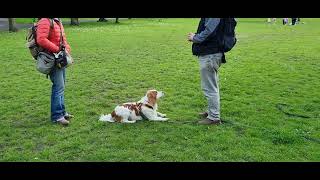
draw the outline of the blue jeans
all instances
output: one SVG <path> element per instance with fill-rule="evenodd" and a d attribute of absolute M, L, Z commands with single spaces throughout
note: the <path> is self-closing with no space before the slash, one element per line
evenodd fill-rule
<path fill-rule="evenodd" d="M 65 80 L 65 68 L 61 69 L 55 67 L 50 74 L 50 78 L 53 84 L 52 84 L 51 103 L 51 119 L 54 123 L 55 122 L 66 114 L 64 102 L 64 98 Z"/>

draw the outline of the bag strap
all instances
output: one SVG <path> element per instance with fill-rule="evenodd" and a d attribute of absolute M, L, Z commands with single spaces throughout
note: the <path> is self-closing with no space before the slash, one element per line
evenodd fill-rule
<path fill-rule="evenodd" d="M 54 24 L 53 19 L 49 19 L 51 18 L 47 19 L 50 21 L 50 25 L 49 34 L 48 36 L 50 37 L 51 30 L 55 29 L 54 28 Z"/>
<path fill-rule="evenodd" d="M 53 23 L 54 20 L 53 19 L 49 19 L 50 21 L 50 28 L 53 29 L 54 27 L 54 21 Z"/>
<path fill-rule="evenodd" d="M 60 25 L 59 23 L 60 33 L 60 51 L 65 50 L 63 49 L 65 45 L 64 44 L 63 35 L 61 25 L 62 27 L 62 24 L 59 20 Z"/>
<path fill-rule="evenodd" d="M 219 38 L 222 38 L 222 43 L 221 41 L 222 45 L 221 43 L 219 49 L 222 53 L 224 57 L 224 49 L 223 51 L 225 42 L 224 39 L 225 32 L 226 22 L 226 18 L 220 18 L 220 22 L 219 25 L 222 26 L 222 30 L 223 36 Z"/>

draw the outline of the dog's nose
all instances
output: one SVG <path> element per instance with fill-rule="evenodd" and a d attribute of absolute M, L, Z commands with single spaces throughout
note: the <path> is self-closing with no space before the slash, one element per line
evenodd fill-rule
<path fill-rule="evenodd" d="M 161 91 L 158 91 L 157 99 L 158 98 L 165 96 L 163 95 L 165 94 Z"/>

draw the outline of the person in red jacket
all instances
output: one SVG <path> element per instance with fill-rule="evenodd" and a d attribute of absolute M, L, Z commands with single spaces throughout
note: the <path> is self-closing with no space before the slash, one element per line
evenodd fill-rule
<path fill-rule="evenodd" d="M 37 24 L 37 42 L 39 46 L 43 48 L 45 52 L 50 53 L 58 53 L 61 49 L 60 44 L 60 40 L 61 32 L 62 30 L 63 45 L 68 53 L 70 54 L 71 50 L 65 35 L 63 26 L 61 22 L 58 18 L 41 18 Z M 65 68 L 54 67 L 54 68 L 49 75 L 52 82 L 51 105 L 51 120 L 54 122 L 59 123 L 63 125 L 67 125 L 70 123 L 70 119 L 74 116 L 66 112 L 64 102 L 64 93 L 66 76 L 65 73 Z M 53 27 L 52 29 L 51 22 L 53 19 Z"/>

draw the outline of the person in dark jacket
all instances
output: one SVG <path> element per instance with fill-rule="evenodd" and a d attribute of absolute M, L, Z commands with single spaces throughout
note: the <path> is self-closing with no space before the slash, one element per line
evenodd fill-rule
<path fill-rule="evenodd" d="M 212 125 L 210 124 L 216 125 L 221 123 L 220 116 L 220 98 L 218 80 L 219 82 L 218 71 L 222 63 L 225 63 L 224 53 L 220 50 L 220 46 L 219 40 L 222 39 L 223 34 L 223 30 L 220 24 L 221 18 L 201 18 L 196 34 L 192 33 L 188 33 L 188 41 L 193 42 L 192 49 L 193 55 L 198 56 L 200 67 L 201 82 L 201 86 L 205 96 L 208 101 L 208 111 L 198 114 L 206 119 L 198 121 L 199 124 Z"/>
<path fill-rule="evenodd" d="M 100 19 L 96 22 L 107 22 L 108 20 L 104 18 L 98 18 Z"/>
<path fill-rule="evenodd" d="M 292 22 L 291 25 L 296 25 L 297 19 L 298 18 L 292 18 Z"/>

